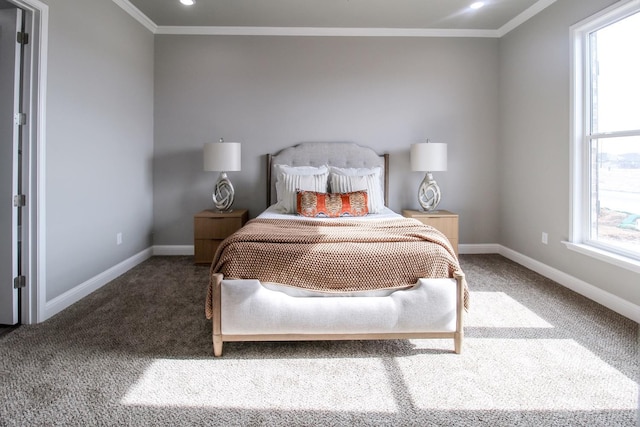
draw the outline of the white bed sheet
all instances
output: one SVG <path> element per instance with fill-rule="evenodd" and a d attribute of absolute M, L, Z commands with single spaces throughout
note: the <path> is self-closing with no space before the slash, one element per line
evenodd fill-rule
<path fill-rule="evenodd" d="M 336 219 L 345 220 L 375 220 L 382 219 L 386 220 L 391 219 L 402 218 L 403 216 L 386 207 L 378 213 L 374 214 L 369 214 L 365 216 L 345 216 L 337 218 L 317 217 L 306 217 L 295 214 L 286 214 L 281 212 L 275 204 L 268 207 L 267 209 L 257 216 L 257 218 L 264 219 L 285 219 L 316 220 L 323 221 Z"/>

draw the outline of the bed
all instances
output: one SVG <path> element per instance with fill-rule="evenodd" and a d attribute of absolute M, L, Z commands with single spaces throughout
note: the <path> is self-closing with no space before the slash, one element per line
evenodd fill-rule
<path fill-rule="evenodd" d="M 454 353 L 462 352 L 464 315 L 468 302 L 468 292 L 465 278 L 452 247 L 444 235 L 433 228 L 413 219 L 404 218 L 388 208 L 388 155 L 379 155 L 372 149 L 352 143 L 303 143 L 267 156 L 267 209 L 221 243 L 213 259 L 205 307 L 206 317 L 212 320 L 214 356 L 222 356 L 223 342 L 246 341 L 348 340 L 377 339 L 452 339 Z"/>

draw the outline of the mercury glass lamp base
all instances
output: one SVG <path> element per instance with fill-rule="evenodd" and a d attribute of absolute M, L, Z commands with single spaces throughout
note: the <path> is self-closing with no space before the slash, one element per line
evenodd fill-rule
<path fill-rule="evenodd" d="M 424 211 L 434 211 L 437 207 L 440 202 L 441 198 L 441 193 L 439 188 L 431 173 L 428 172 L 422 182 L 419 188 L 418 196 L 418 200 L 420 205 Z"/>
<path fill-rule="evenodd" d="M 216 209 L 221 212 L 231 212 L 231 207 L 234 201 L 234 189 L 232 185 L 225 172 L 221 172 L 217 182 L 216 181 L 215 189 L 212 195 L 213 202 Z"/>

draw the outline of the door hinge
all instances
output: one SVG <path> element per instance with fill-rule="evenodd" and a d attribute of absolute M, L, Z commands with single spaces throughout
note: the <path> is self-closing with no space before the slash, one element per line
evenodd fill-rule
<path fill-rule="evenodd" d="M 15 195 L 14 197 L 13 204 L 14 202 L 14 207 L 22 207 L 26 206 L 26 196 L 22 194 L 18 194 L 20 195 Z"/>
<path fill-rule="evenodd" d="M 15 124 L 20 126 L 28 124 L 27 123 L 27 117 L 26 113 L 16 113 L 14 116 L 14 122 Z"/>
<path fill-rule="evenodd" d="M 22 275 L 21 275 L 14 278 L 14 288 L 17 289 L 23 288 L 26 287 L 26 276 Z"/>
<path fill-rule="evenodd" d="M 20 44 L 28 44 L 29 40 L 29 34 L 24 32 L 17 32 L 17 42 Z"/>

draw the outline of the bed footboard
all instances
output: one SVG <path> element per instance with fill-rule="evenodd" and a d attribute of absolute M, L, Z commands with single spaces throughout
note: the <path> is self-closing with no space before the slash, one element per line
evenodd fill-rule
<path fill-rule="evenodd" d="M 222 356 L 223 342 L 243 341 L 348 340 L 385 339 L 422 339 L 441 338 L 454 339 L 454 353 L 461 353 L 464 335 L 463 328 L 464 317 L 465 275 L 460 270 L 454 274 L 455 286 L 451 286 L 454 279 L 420 279 L 418 285 L 408 290 L 397 291 L 387 297 L 321 297 L 301 298 L 291 297 L 276 291 L 267 290 L 257 280 L 225 281 L 220 273 L 212 275 L 213 297 L 213 350 L 215 356 Z M 313 319 L 325 319 L 319 323 Z"/>

